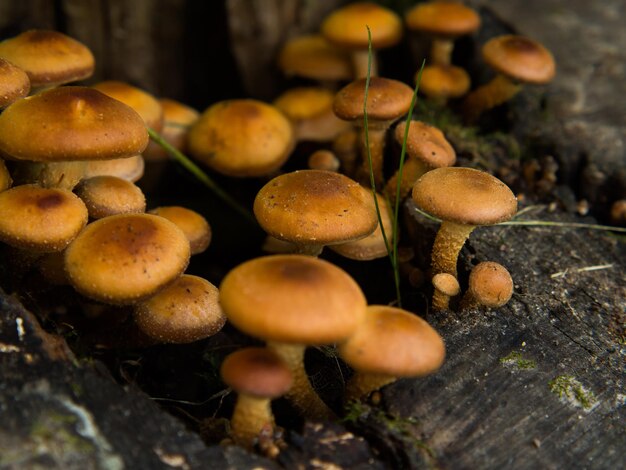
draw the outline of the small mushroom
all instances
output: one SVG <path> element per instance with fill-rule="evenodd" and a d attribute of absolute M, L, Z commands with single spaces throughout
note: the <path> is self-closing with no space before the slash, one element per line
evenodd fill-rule
<path fill-rule="evenodd" d="M 207 219 L 197 212 L 187 208 L 179 206 L 162 206 L 149 211 L 149 213 L 163 217 L 171 221 L 181 229 L 189 241 L 192 255 L 199 254 L 205 251 L 210 244 L 212 236 L 212 231 Z"/>
<path fill-rule="evenodd" d="M 286 393 L 290 389 L 292 382 L 292 377 L 289 369 L 283 360 L 276 354 L 268 349 L 251 347 L 239 350 L 226 357 L 222 364 L 220 373 L 224 383 L 237 393 L 237 398 L 231 418 L 231 434 L 236 443 L 250 450 L 254 447 L 262 431 L 269 427 L 273 429 L 275 424 L 271 408 L 271 400 L 278 398 Z"/>
<path fill-rule="evenodd" d="M 172 99 L 167 98 L 163 98 L 158 100 L 163 113 L 163 124 L 160 133 L 164 140 L 183 153 L 186 152 L 187 142 L 187 135 L 192 125 L 196 122 L 199 117 L 198 111 L 184 104 Z M 151 140 L 143 154 L 144 158 L 149 161 L 165 160 L 169 158 L 169 154 L 160 146 Z"/>
<path fill-rule="evenodd" d="M 422 72 L 419 87 L 419 92 L 426 96 L 433 103 L 440 106 L 445 106 L 449 99 L 461 98 L 470 90 L 471 82 L 469 75 L 463 68 L 452 65 L 442 65 L 434 64 L 425 66 Z M 417 80 L 419 72 L 415 75 Z"/>
<path fill-rule="evenodd" d="M 432 282 L 434 289 L 432 301 L 432 308 L 435 310 L 447 310 L 449 307 L 450 298 L 457 296 L 460 292 L 460 286 L 458 280 L 452 275 L 448 273 L 439 273 L 432 277 Z"/>
<path fill-rule="evenodd" d="M 434 242 L 431 265 L 433 276 L 439 273 L 445 272 L 457 277 L 457 263 L 458 255 L 466 240 L 476 226 L 496 224 L 510 219 L 517 212 L 517 201 L 515 196 L 505 184 L 490 174 L 470 168 L 444 167 L 425 173 L 414 185 L 412 194 L 413 200 L 417 206 L 426 212 L 440 218 L 442 222 Z"/>
<path fill-rule="evenodd" d="M 461 310 L 466 310 L 482 306 L 489 308 L 497 308 L 506 304 L 511 298 L 513 291 L 513 281 L 508 270 L 500 264 L 495 262 L 487 261 L 478 264 L 470 272 L 468 289 L 464 295 L 460 305 Z"/>
<path fill-rule="evenodd" d="M 334 172 L 338 172 L 340 167 L 341 163 L 337 157 L 332 151 L 324 149 L 320 149 L 312 153 L 309 157 L 307 161 L 307 165 L 309 169 L 329 171 Z"/>
<path fill-rule="evenodd" d="M 15 101 L 28 95 L 30 88 L 30 81 L 27 74 L 20 68 L 16 66 L 4 58 L 0 57 L 0 110 L 6 107 Z"/>
<path fill-rule="evenodd" d="M 140 213 L 145 212 L 146 204 L 146 200 L 144 195 L 140 188 L 130 181 L 113 176 L 96 176 L 87 179 L 83 179 L 74 189 L 74 191 L 86 205 L 91 219 L 99 219 L 112 215 L 130 213 Z"/>

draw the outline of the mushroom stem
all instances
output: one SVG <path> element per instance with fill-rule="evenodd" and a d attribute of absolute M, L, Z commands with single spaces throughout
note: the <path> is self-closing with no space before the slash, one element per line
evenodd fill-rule
<path fill-rule="evenodd" d="M 40 162 L 21 161 L 17 163 L 14 175 L 15 180 L 20 184 L 25 184 L 34 183 L 46 188 L 54 188 L 65 189 L 71 191 L 84 176 L 87 164 L 85 161 Z"/>
<path fill-rule="evenodd" d="M 369 56 L 369 52 L 367 48 L 363 50 L 359 50 L 353 51 L 351 57 L 354 70 L 354 79 L 367 78 Z M 378 76 L 378 68 L 376 56 L 375 52 L 373 52 L 371 58 L 370 77 Z"/>
<path fill-rule="evenodd" d="M 285 395 L 292 405 L 298 409 L 302 415 L 308 418 L 320 420 L 331 420 L 336 416 L 333 412 L 321 399 L 314 390 L 311 385 L 304 366 L 304 355 L 306 347 L 304 345 L 273 342 L 268 342 L 267 347 L 279 356 L 287 365 L 291 372 L 293 380 L 291 388 Z"/>
<path fill-rule="evenodd" d="M 451 57 L 454 46 L 454 42 L 452 40 L 445 38 L 434 38 L 432 41 L 430 54 L 431 58 L 432 64 L 441 65 L 450 65 L 451 61 Z"/>
<path fill-rule="evenodd" d="M 431 267 L 433 277 L 440 273 L 448 273 L 457 278 L 457 262 L 459 253 L 466 241 L 475 227 L 475 225 L 460 224 L 448 221 L 443 221 L 435 238 L 432 252 Z"/>
<path fill-rule="evenodd" d="M 408 195 L 414 184 L 419 178 L 430 169 L 427 165 L 418 159 L 410 158 L 405 160 L 401 175 L 399 196 L 401 200 Z M 389 199 L 392 207 L 395 205 L 396 199 L 399 171 L 399 170 L 387 181 L 385 188 L 385 193 Z"/>
<path fill-rule="evenodd" d="M 491 81 L 477 88 L 466 97 L 462 105 L 462 111 L 466 122 L 472 123 L 476 121 L 482 113 L 503 103 L 514 97 L 521 89 L 522 85 L 514 81 L 502 74 L 497 74 Z"/>
<path fill-rule="evenodd" d="M 274 420 L 271 408 L 271 400 L 267 398 L 257 397 L 239 392 L 231 419 L 231 434 L 236 443 L 248 449 L 252 448 L 262 429 L 266 426 L 274 427 Z"/>
<path fill-rule="evenodd" d="M 370 125 L 368 129 L 368 141 L 366 142 L 365 134 L 366 130 L 364 126 L 361 130 L 361 134 L 360 145 L 362 158 L 359 179 L 361 183 L 366 183 L 369 187 L 370 179 L 370 169 L 368 155 L 368 142 L 369 144 L 369 154 L 371 157 L 371 165 L 375 183 L 377 187 L 383 185 L 383 160 L 385 141 L 385 137 L 388 125 Z"/>
<path fill-rule="evenodd" d="M 346 386 L 345 399 L 346 403 L 352 400 L 357 400 L 366 398 L 371 392 L 378 390 L 384 386 L 395 381 L 396 377 L 390 375 L 382 374 L 365 373 L 356 371 Z"/>
<path fill-rule="evenodd" d="M 322 245 L 297 245 L 296 253 L 309 256 L 318 257 L 322 253 L 324 246 Z"/>

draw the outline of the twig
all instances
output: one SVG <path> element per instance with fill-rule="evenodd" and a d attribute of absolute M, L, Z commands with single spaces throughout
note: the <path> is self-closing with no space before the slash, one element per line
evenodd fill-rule
<path fill-rule="evenodd" d="M 554 279 L 555 278 L 566 277 L 564 276 L 570 273 L 577 273 L 593 271 L 608 269 L 612 268 L 615 265 L 611 264 L 606 264 L 602 265 L 597 265 L 574 269 L 566 269 L 566 270 L 551 274 L 550 278 Z"/>

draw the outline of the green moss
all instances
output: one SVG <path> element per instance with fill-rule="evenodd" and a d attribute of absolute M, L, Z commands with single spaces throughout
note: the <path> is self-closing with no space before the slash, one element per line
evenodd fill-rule
<path fill-rule="evenodd" d="M 508 355 L 499 359 L 500 363 L 509 366 L 513 366 L 518 369 L 523 370 L 528 370 L 536 368 L 536 362 L 533 360 L 525 359 L 520 352 L 513 351 Z"/>
<path fill-rule="evenodd" d="M 77 418 L 71 415 L 67 415 L 51 411 L 40 415 L 30 428 L 30 437 L 37 444 L 39 448 L 44 448 L 53 455 L 60 451 L 67 453 L 86 454 L 93 452 L 94 448 L 92 444 L 77 433 L 75 429 L 77 424 Z"/>
<path fill-rule="evenodd" d="M 548 383 L 551 392 L 557 395 L 559 398 L 567 401 L 575 406 L 581 407 L 587 410 L 592 408 L 597 401 L 597 400 L 592 392 L 585 389 L 580 382 L 570 375 L 562 375 L 557 377 Z"/>

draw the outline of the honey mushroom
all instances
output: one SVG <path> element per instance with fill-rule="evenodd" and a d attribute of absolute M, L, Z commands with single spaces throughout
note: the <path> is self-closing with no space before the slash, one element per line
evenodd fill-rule
<path fill-rule="evenodd" d="M 320 149 L 312 153 L 307 160 L 307 166 L 309 169 L 330 171 L 333 172 L 338 172 L 340 168 L 341 164 L 340 160 L 337 157 L 332 151 L 324 149 Z"/>
<path fill-rule="evenodd" d="M 513 291 L 513 281 L 509 272 L 505 267 L 498 263 L 490 261 L 478 263 L 470 272 L 468 284 L 468 289 L 461 300 L 460 310 L 466 310 L 482 306 L 489 308 L 497 308 L 506 304 L 511 298 Z"/>
<path fill-rule="evenodd" d="M 160 132 L 165 141 L 184 154 L 187 149 L 187 135 L 192 125 L 196 122 L 199 117 L 199 112 L 192 108 L 175 100 L 167 98 L 158 99 L 163 115 L 163 124 Z M 146 160 L 151 161 L 165 160 L 169 158 L 169 154 L 159 145 L 152 141 L 150 142 L 142 154 Z"/>
<path fill-rule="evenodd" d="M 432 276 L 441 273 L 448 273 L 456 278 L 458 255 L 465 242 L 476 226 L 496 224 L 510 219 L 517 212 L 517 201 L 515 196 L 505 184 L 490 174 L 470 168 L 444 167 L 426 173 L 416 181 L 412 193 L 413 200 L 420 209 L 441 219 L 442 223 L 437 233 L 433 247 L 431 264 Z"/>
<path fill-rule="evenodd" d="M 330 419 L 335 415 L 315 392 L 308 378 L 304 364 L 304 354 L 307 346 L 338 343 L 346 340 L 357 328 L 365 315 L 366 301 L 364 295 L 357 283 L 344 271 L 328 262 L 309 256 L 288 254 L 264 256 L 247 261 L 236 267 L 227 274 L 220 285 L 220 302 L 229 322 L 241 331 L 267 342 L 267 347 L 277 353 L 287 364 L 293 376 L 293 384 L 286 397 L 304 416 L 313 419 Z"/>
<path fill-rule="evenodd" d="M 7 60 L 0 57 L 0 110 L 6 107 L 15 101 L 28 95 L 30 90 L 30 82 L 27 73 Z"/>
<path fill-rule="evenodd" d="M 74 191 L 86 205 L 91 219 L 99 219 L 112 215 L 130 213 L 140 213 L 145 212 L 146 204 L 146 200 L 144 195 L 140 188 L 131 182 L 118 177 L 105 175 L 106 176 L 97 176 L 81 180 L 78 185 L 74 188 Z"/>
<path fill-rule="evenodd" d="M 190 244 L 191 255 L 199 254 L 205 251 L 209 247 L 212 237 L 212 229 L 206 218 L 197 212 L 187 208 L 179 206 L 160 206 L 148 212 L 168 219 L 181 229 L 187 238 Z"/>
<path fill-rule="evenodd" d="M 432 282 L 434 290 L 432 300 L 432 308 L 435 310 L 445 310 L 449 308 L 449 301 L 460 293 L 460 286 L 458 280 L 452 274 L 446 273 L 439 273 L 432 277 Z"/>
<path fill-rule="evenodd" d="M 447 65 L 435 64 L 426 66 L 423 68 L 419 85 L 419 92 L 427 97 L 432 103 L 441 107 L 445 106 L 449 99 L 459 98 L 465 95 L 470 90 L 471 82 L 469 75 L 463 68 L 449 64 Z M 416 82 L 419 75 L 419 70 L 415 77 Z"/>

